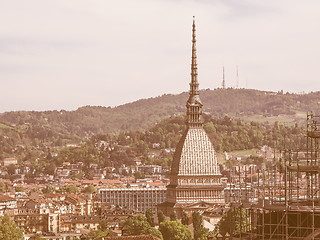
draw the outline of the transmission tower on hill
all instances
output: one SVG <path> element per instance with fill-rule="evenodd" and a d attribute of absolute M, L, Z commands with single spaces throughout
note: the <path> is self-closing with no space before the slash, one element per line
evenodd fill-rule
<path fill-rule="evenodd" d="M 224 64 L 223 66 L 223 74 L 222 87 L 224 90 L 226 88 L 225 81 L 224 67 Z"/>

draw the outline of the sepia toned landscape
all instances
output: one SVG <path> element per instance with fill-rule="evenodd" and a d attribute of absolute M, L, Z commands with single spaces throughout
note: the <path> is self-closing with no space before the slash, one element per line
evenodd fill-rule
<path fill-rule="evenodd" d="M 2 89 L 0 109 L 0 240 L 105 240 L 109 239 L 146 240 L 283 239 L 320 239 L 320 85 L 317 78 L 319 51 L 315 26 L 318 18 L 319 3 L 312 1 L 304 3 L 281 1 L 276 3 L 247 1 L 148 1 L 144 0 L 124 1 L 47 1 L 33 0 L 28 4 L 22 1 L 4 3 L 0 18 L 8 24 L 0 29 L 0 78 Z"/>

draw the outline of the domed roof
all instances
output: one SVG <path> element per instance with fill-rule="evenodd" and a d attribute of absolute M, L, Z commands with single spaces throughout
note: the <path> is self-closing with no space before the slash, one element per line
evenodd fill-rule
<path fill-rule="evenodd" d="M 215 153 L 214 147 L 205 131 L 202 127 L 197 127 L 193 128 L 188 128 L 182 137 L 176 149 L 172 165 L 171 172 L 172 175 L 181 176 L 192 176 L 215 175 L 220 175 L 220 171 L 218 166 L 217 159 Z"/>

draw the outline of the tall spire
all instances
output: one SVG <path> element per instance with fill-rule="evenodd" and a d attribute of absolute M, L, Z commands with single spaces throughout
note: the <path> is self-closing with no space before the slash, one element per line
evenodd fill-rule
<path fill-rule="evenodd" d="M 170 183 L 167 187 L 167 202 L 158 205 L 158 209 L 163 210 L 166 215 L 175 210 L 178 215 L 189 205 L 205 201 L 207 203 L 214 204 L 223 204 L 224 200 L 222 191 L 223 187 L 221 183 L 221 175 L 215 152 L 213 145 L 203 127 L 202 116 L 202 105 L 199 94 L 197 75 L 196 38 L 195 21 L 193 18 L 192 33 L 192 49 L 191 78 L 189 96 L 186 105 L 187 109 L 186 128 L 176 148 L 171 167 Z"/>
<path fill-rule="evenodd" d="M 203 124 L 202 119 L 202 103 L 199 96 L 199 91 L 198 87 L 199 85 L 197 77 L 198 77 L 197 68 L 196 42 L 196 34 L 195 21 L 195 17 L 193 17 L 192 34 L 192 52 L 191 73 L 191 80 L 190 85 L 189 98 L 186 105 L 187 107 L 187 126 L 190 127 L 202 127 Z"/>
<path fill-rule="evenodd" d="M 196 34 L 195 21 L 195 17 L 193 16 L 192 35 L 192 55 L 191 72 L 191 76 L 190 91 L 190 95 L 193 94 L 193 95 L 198 94 L 199 94 L 199 92 L 198 88 L 199 84 L 197 79 L 198 75 L 197 68 L 197 63 L 196 44 Z"/>

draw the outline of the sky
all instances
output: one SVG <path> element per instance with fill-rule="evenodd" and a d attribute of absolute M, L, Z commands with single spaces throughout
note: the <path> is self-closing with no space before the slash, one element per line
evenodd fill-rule
<path fill-rule="evenodd" d="M 144 98 L 156 97 L 165 94 L 177 94 L 188 90 L 190 77 L 192 16 L 196 16 L 198 68 L 200 89 L 212 89 L 221 87 L 223 65 L 225 69 L 226 87 L 236 87 L 236 66 L 238 66 L 238 79 L 240 88 L 301 93 L 320 90 L 319 76 L 320 72 L 320 0 L 314 0 L 142 0 L 0 0 L 0 112 L 23 110 L 75 110 L 79 107 L 88 105 L 113 107 Z"/>

